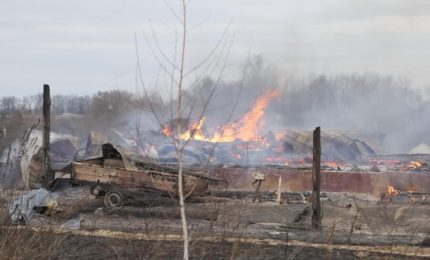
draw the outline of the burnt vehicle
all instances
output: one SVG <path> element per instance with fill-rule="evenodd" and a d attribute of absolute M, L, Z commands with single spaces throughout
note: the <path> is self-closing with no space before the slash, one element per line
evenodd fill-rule
<path fill-rule="evenodd" d="M 160 195 L 168 196 L 173 199 L 178 197 L 178 169 L 174 167 L 160 165 L 154 161 L 137 153 L 109 143 L 101 145 L 95 145 L 78 151 L 71 165 L 71 183 L 74 185 L 90 185 L 92 194 L 100 197 L 104 197 L 104 203 L 106 207 L 121 207 L 126 203 L 127 199 L 142 195 L 146 193 L 156 193 Z M 201 195 L 208 190 L 210 182 L 222 182 L 222 180 L 209 177 L 208 172 L 200 169 L 193 169 L 189 168 L 183 170 L 184 190 L 184 198 Z"/>

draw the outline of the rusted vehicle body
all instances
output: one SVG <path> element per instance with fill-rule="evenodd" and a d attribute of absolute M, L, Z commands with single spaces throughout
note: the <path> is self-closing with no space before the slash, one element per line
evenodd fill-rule
<path fill-rule="evenodd" d="M 121 207 L 127 197 L 154 191 L 173 198 L 178 197 L 178 174 L 175 168 L 161 166 L 153 162 L 139 158 L 134 158 L 124 149 L 110 145 L 112 144 L 103 144 L 100 151 L 85 151 L 85 155 L 82 157 L 78 155 L 72 164 L 72 171 L 71 178 L 72 184 L 87 184 L 91 185 L 91 192 L 95 195 L 104 196 L 105 205 L 109 207 Z M 200 195 L 206 191 L 211 181 L 221 181 L 214 178 L 210 178 L 204 171 L 184 170 L 184 194 L 185 198 L 196 195 Z"/>

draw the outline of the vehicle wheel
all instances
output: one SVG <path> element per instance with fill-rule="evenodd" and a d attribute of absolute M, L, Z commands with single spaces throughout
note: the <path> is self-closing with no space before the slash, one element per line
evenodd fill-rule
<path fill-rule="evenodd" d="M 123 206 L 124 201 L 123 197 L 120 192 L 111 191 L 106 194 L 104 198 L 104 205 L 109 208 L 119 208 Z"/>

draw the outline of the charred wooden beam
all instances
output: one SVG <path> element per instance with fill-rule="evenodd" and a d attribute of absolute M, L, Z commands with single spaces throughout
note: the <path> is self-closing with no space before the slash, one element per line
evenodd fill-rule
<path fill-rule="evenodd" d="M 321 150 L 320 131 L 320 127 L 317 127 L 313 132 L 313 163 L 312 180 L 313 184 L 312 197 L 312 208 L 313 212 L 312 217 L 312 228 L 317 229 L 321 229 L 321 214 L 320 191 L 320 182 L 321 176 L 320 178 Z"/>
<path fill-rule="evenodd" d="M 50 93 L 50 89 L 49 85 L 45 84 L 43 88 L 43 131 L 42 142 L 43 148 L 42 146 L 43 156 L 43 166 L 42 170 L 44 175 L 46 179 L 46 186 L 52 181 L 53 177 L 50 170 L 50 160 L 49 156 L 50 146 L 50 110 L 51 104 Z"/>

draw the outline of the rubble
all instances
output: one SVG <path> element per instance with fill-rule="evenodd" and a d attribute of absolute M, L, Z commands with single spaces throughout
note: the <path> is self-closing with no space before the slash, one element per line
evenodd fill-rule
<path fill-rule="evenodd" d="M 34 209 L 39 207 L 48 205 L 53 206 L 55 205 L 54 198 L 50 198 L 50 193 L 45 189 L 35 189 L 22 194 L 9 203 L 9 212 L 12 223 L 19 224 L 26 224 L 30 223 L 33 217 L 34 213 Z"/>
<path fill-rule="evenodd" d="M 185 132 L 180 134 L 180 142 L 187 144 L 183 150 L 185 164 L 184 179 L 187 218 L 196 241 L 210 233 L 212 238 L 234 239 L 238 237 L 251 241 L 270 239 L 283 246 L 292 239 L 302 243 L 317 243 L 328 248 L 334 243 L 349 247 L 351 243 L 365 246 L 369 244 L 413 246 L 426 243 L 430 227 L 422 217 L 428 214 L 430 199 L 430 156 L 424 154 L 378 155 L 370 143 L 337 131 L 327 131 L 322 133 L 321 198 L 324 214 L 321 230 L 310 230 L 312 169 L 312 133 L 306 130 L 288 129 L 262 134 L 245 126 L 251 125 L 243 119 L 221 126 L 228 134 L 223 134 L 219 129 L 210 136 L 203 127 L 204 119 L 194 122 L 188 119 L 170 121 L 159 131 L 150 130 L 134 132 L 126 127 L 113 127 L 99 131 L 92 131 L 82 139 L 61 135 L 53 135 L 51 146 L 51 165 L 58 178 L 47 186 L 43 179 L 40 158 L 40 138 L 36 136 L 23 147 L 18 147 L 17 172 L 22 175 L 27 188 L 6 205 L 13 223 L 72 231 L 82 235 L 98 229 L 106 231 L 103 235 L 119 232 L 144 235 L 150 241 L 151 236 L 173 237 L 181 231 L 180 214 L 177 207 L 177 151 L 172 142 L 172 130 L 175 124 L 183 124 Z M 256 124 L 262 113 L 252 114 L 254 107 L 246 115 Z M 211 184 L 223 182 L 222 187 Z M 253 184 L 258 183 L 258 188 L 254 191 Z M 217 134 L 220 142 L 214 141 Z M 408 227 L 413 223 L 416 228 Z"/>

